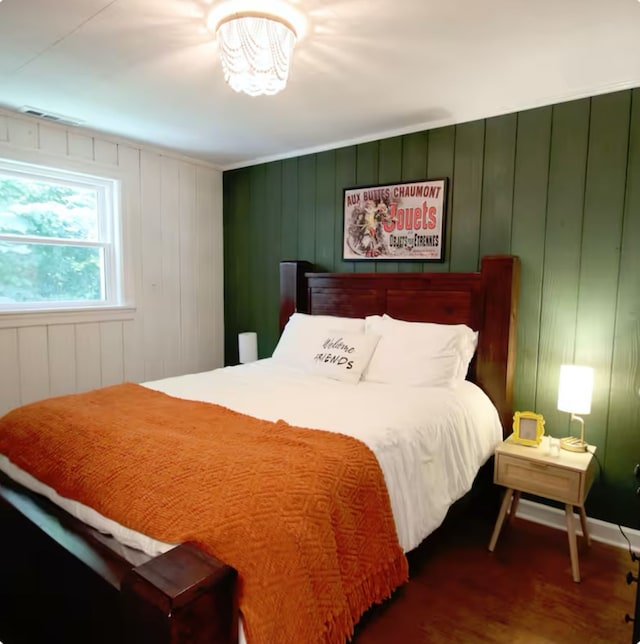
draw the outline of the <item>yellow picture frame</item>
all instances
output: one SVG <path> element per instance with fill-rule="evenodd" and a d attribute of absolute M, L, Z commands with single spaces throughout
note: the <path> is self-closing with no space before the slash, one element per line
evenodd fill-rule
<path fill-rule="evenodd" d="M 529 411 L 516 411 L 513 417 L 513 428 L 512 441 L 529 446 L 538 446 L 542 440 L 544 433 L 544 429 L 545 421 L 542 415 Z"/>

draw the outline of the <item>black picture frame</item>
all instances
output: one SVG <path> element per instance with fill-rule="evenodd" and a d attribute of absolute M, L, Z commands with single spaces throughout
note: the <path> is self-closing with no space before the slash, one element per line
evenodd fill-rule
<path fill-rule="evenodd" d="M 425 262 L 443 262 L 445 258 L 446 208 L 449 181 L 446 177 L 381 185 L 344 188 L 343 194 L 343 261 L 400 261 L 409 260 Z"/>

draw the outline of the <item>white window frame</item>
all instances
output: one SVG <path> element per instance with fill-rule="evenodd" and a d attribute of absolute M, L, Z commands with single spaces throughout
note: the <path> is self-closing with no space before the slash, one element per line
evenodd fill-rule
<path fill-rule="evenodd" d="M 87 241 L 72 239 L 53 239 L 0 234 L 0 241 L 20 239 L 27 242 L 61 244 L 102 248 L 104 252 L 104 277 L 105 299 L 98 301 L 0 303 L 0 328 L 52 324 L 60 324 L 133 319 L 135 312 L 132 301 L 131 281 L 127 276 L 122 210 L 123 194 L 123 180 L 116 173 L 92 167 L 82 167 L 52 159 L 33 161 L 13 158 L 13 153 L 6 157 L 0 149 L 0 170 L 5 174 L 45 181 L 50 180 L 75 187 L 89 187 L 96 190 L 98 195 L 99 241 Z"/>

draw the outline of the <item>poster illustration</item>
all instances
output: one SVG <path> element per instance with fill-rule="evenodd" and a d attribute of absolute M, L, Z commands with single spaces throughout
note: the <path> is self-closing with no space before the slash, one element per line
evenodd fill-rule
<path fill-rule="evenodd" d="M 344 190 L 344 220 L 343 259 L 348 260 L 401 260 L 444 261 L 444 233 L 447 178 L 370 187 L 350 188 Z"/>

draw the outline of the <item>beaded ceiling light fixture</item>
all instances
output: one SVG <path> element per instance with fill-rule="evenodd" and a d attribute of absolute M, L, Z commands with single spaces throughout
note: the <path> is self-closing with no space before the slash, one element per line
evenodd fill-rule
<path fill-rule="evenodd" d="M 251 96 L 275 94 L 285 88 L 288 79 L 292 56 L 298 33 L 293 23 L 287 16 L 276 11 L 279 5 L 262 2 L 257 5 L 270 10 L 251 9 L 251 3 L 238 3 L 228 2 L 213 9 L 208 20 L 209 27 L 216 36 L 225 80 L 236 92 L 243 92 Z"/>

